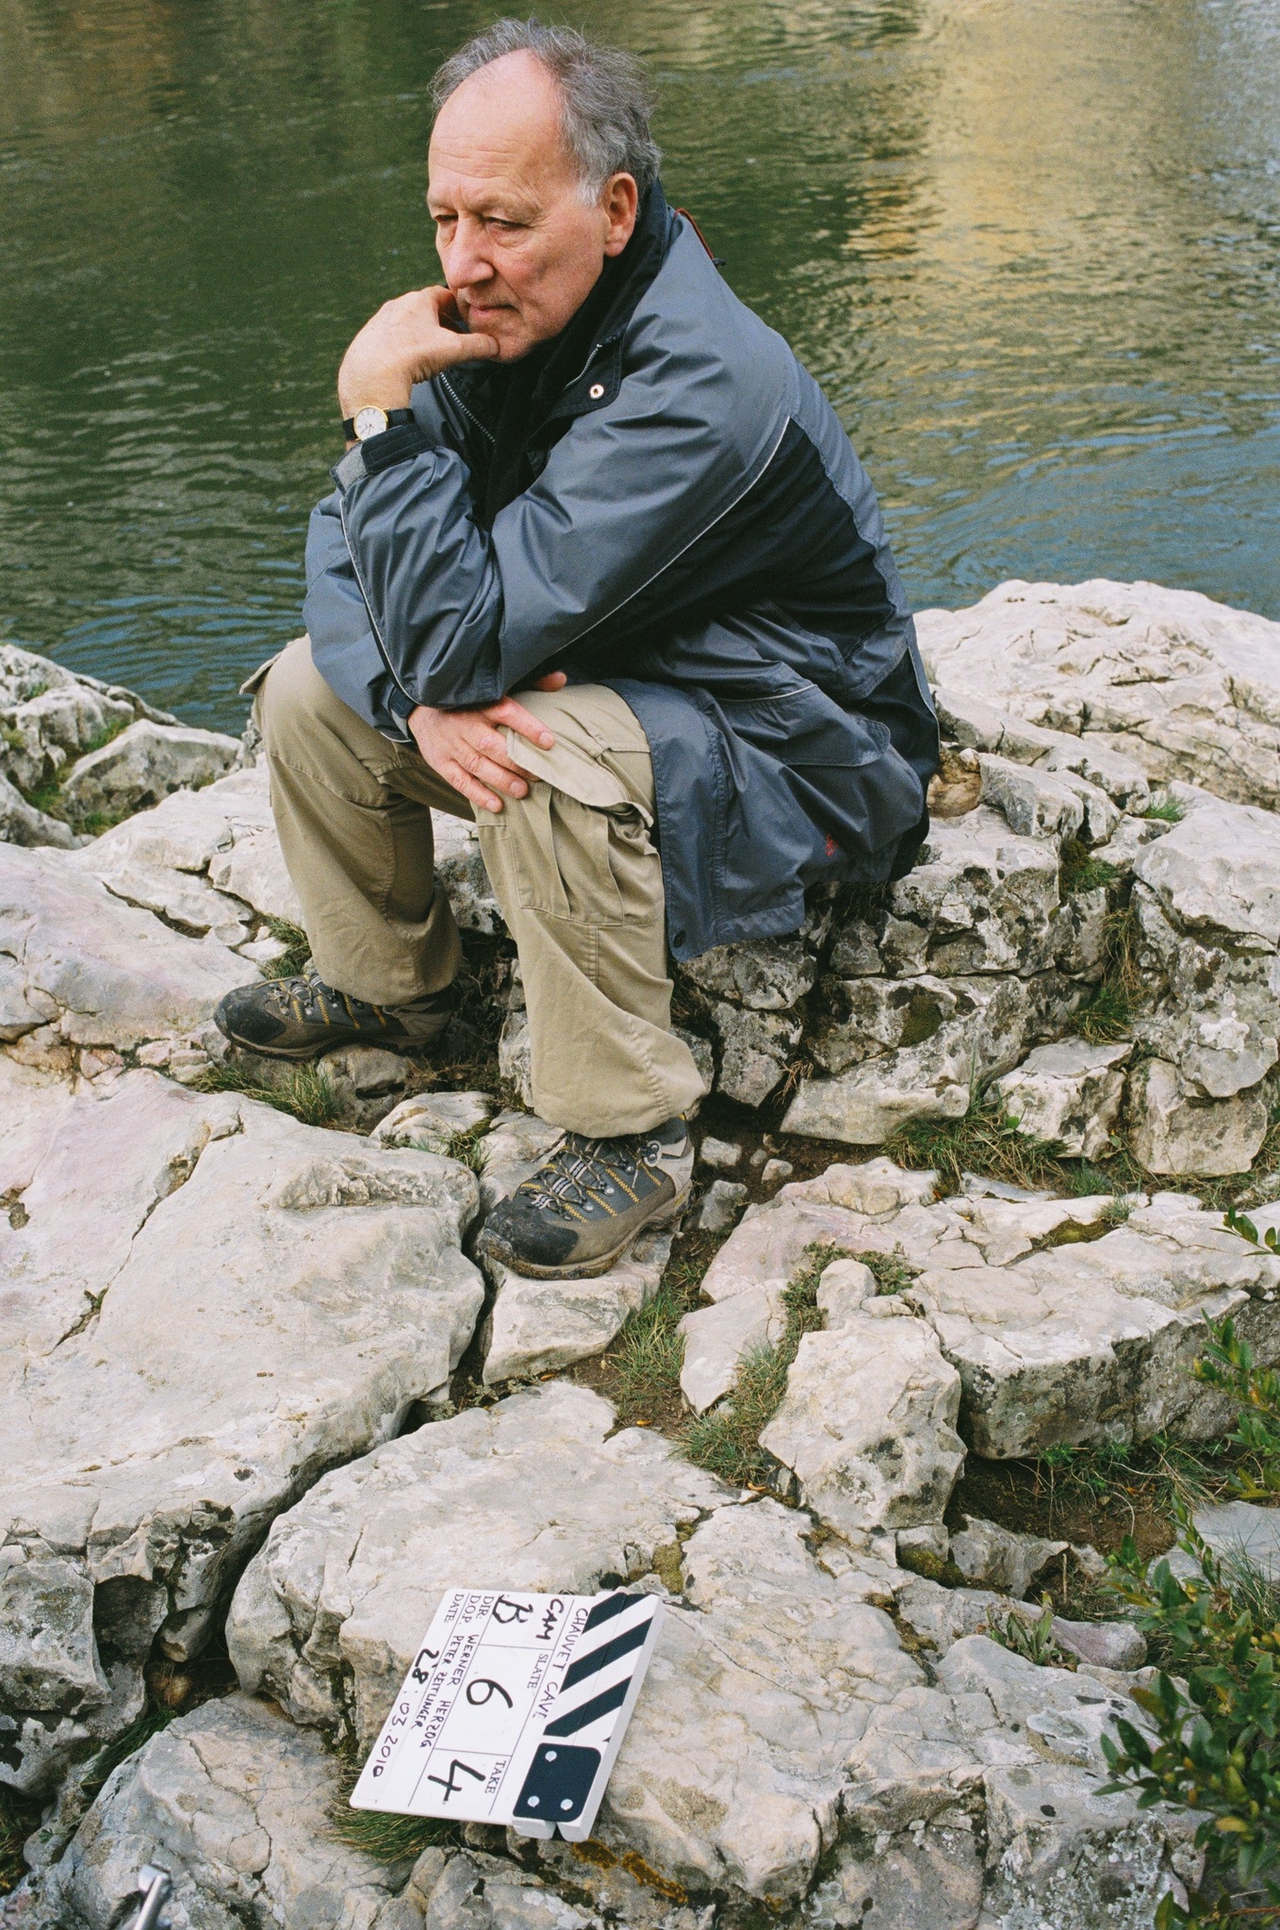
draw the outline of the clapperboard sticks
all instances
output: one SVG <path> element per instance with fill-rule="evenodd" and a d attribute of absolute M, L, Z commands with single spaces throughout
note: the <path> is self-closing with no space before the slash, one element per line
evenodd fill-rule
<path fill-rule="evenodd" d="M 589 1835 L 639 1692 L 658 1629 L 661 1605 L 655 1598 L 617 1592 L 600 1598 L 590 1611 L 553 1706 L 556 1713 L 543 1725 L 543 1737 L 513 1808 L 512 1824 L 520 1833 L 549 1839 L 558 1827 L 567 1841 L 585 1841 Z"/>
<path fill-rule="evenodd" d="M 352 1793 L 353 1807 L 511 1826 L 525 1835 L 583 1841 L 589 1837 L 657 1639 L 664 1609 L 656 1597 L 617 1591 L 595 1597 L 530 1595 L 456 1589 L 445 1595 Z"/>

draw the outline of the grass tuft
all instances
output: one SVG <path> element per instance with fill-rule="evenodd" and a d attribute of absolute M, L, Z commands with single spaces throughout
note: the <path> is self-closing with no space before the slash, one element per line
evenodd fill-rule
<path fill-rule="evenodd" d="M 1122 875 L 1118 867 L 1108 861 L 1095 857 L 1088 846 L 1078 839 L 1068 839 L 1063 842 L 1060 855 L 1060 891 L 1063 896 L 1079 894 L 1116 884 Z"/>
<path fill-rule="evenodd" d="M 993 1622 L 987 1631 L 990 1638 L 1001 1646 L 1037 1665 L 1075 1670 L 1078 1658 L 1061 1649 L 1053 1634 L 1054 1607 L 1046 1595 L 1041 1615 L 1033 1622 L 1011 1610 L 1001 1622 Z"/>
<path fill-rule="evenodd" d="M 286 947 L 285 951 L 263 968 L 263 977 L 270 979 L 281 979 L 300 975 L 311 955 L 311 948 L 305 931 L 289 921 L 275 917 L 267 917 L 266 922 L 270 935 Z"/>
<path fill-rule="evenodd" d="M 618 1426 L 661 1426 L 672 1432 L 680 1427 L 687 1411 L 679 1381 L 685 1342 L 678 1329 L 680 1320 L 698 1304 L 701 1281 L 728 1233 L 715 1236 L 696 1233 L 679 1238 L 654 1299 L 628 1318 L 602 1363 L 601 1389 L 615 1406 Z"/>
<path fill-rule="evenodd" d="M 180 1710 L 148 1706 L 122 1734 L 104 1746 L 92 1760 L 83 1788 L 87 1803 L 95 1800 L 112 1772 L 166 1727 Z"/>
<path fill-rule="evenodd" d="M 901 1247 L 897 1245 L 892 1254 L 864 1250 L 853 1255 L 854 1259 L 867 1267 L 875 1279 L 877 1297 L 892 1297 L 906 1291 L 912 1284 L 919 1270 L 911 1267 L 905 1260 Z"/>
<path fill-rule="evenodd" d="M 805 1251 L 809 1264 L 783 1293 L 784 1325 L 778 1344 L 753 1349 L 741 1362 L 731 1391 L 716 1407 L 688 1422 L 681 1434 L 681 1446 L 688 1459 L 732 1485 L 741 1487 L 764 1486 L 778 1463 L 760 1444 L 759 1436 L 777 1410 L 785 1392 L 788 1372 L 804 1334 L 820 1327 L 822 1317 L 815 1300 L 821 1274 L 834 1259 L 851 1256 L 838 1246 L 812 1245 Z"/>
<path fill-rule="evenodd" d="M 338 1114 L 338 1103 L 329 1076 L 316 1064 L 299 1065 L 291 1069 L 279 1087 L 264 1086 L 249 1068 L 230 1062 L 208 1068 L 194 1083 L 195 1089 L 207 1092 L 233 1091 L 271 1106 L 312 1126 L 323 1126 L 332 1122 Z"/>
<path fill-rule="evenodd" d="M 1145 984 L 1137 961 L 1138 923 L 1136 908 L 1131 903 L 1109 911 L 1104 923 L 1103 956 L 1103 976 L 1091 1000 L 1078 1012 L 1076 1020 L 1080 1035 L 1092 1043 L 1112 1043 L 1130 1035 L 1135 1015 L 1145 996 Z"/>
<path fill-rule="evenodd" d="M 28 1875 L 28 1868 L 23 1853 L 23 1843 L 39 1824 L 43 1803 L 25 1797 L 9 1786 L 0 1785 L 0 1897 L 6 1895 Z"/>
<path fill-rule="evenodd" d="M 1186 814 L 1185 807 L 1175 799 L 1169 796 L 1164 796 L 1153 799 L 1142 815 L 1145 819 L 1166 822 L 1173 824 L 1181 822 Z"/>
<path fill-rule="evenodd" d="M 459 1826 L 441 1819 L 403 1815 L 351 1808 L 345 1800 L 334 1804 L 328 1813 L 328 1833 L 339 1841 L 361 1851 L 380 1862 L 388 1864 L 415 1857 L 431 1846 L 461 1846 Z"/>
<path fill-rule="evenodd" d="M 987 1104 L 981 1092 L 975 1091 L 965 1114 L 957 1119 L 929 1118 L 909 1122 L 895 1131 L 884 1144 L 884 1154 L 900 1165 L 914 1169 L 936 1169 L 943 1194 L 959 1192 L 967 1169 L 1031 1190 L 1060 1182 L 1060 1162 L 1052 1144 L 1022 1133 L 1016 1120 L 999 1108 Z"/>

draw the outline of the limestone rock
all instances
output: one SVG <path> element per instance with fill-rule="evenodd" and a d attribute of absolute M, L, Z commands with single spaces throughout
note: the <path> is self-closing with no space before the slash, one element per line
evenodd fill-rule
<path fill-rule="evenodd" d="M 1091 737 L 1140 765 L 1150 778 L 1188 780 L 1235 800 L 1274 809 L 1280 800 L 1280 716 L 1276 688 L 1280 625 L 1190 592 L 1100 580 L 1072 586 L 1007 581 L 968 610 L 920 612 L 915 620 L 930 679 L 1043 729 Z"/>
<path fill-rule="evenodd" d="M 813 1057 L 824 1070 L 839 1075 L 852 1066 L 904 1046 L 916 1046 L 933 1037 L 957 1011 L 958 993 L 950 982 L 924 973 L 916 977 L 898 980 L 867 976 L 843 980 L 829 977 L 821 982 L 822 1010 L 813 1037 Z"/>
<path fill-rule="evenodd" d="M 842 1930 L 966 1930 L 975 1930 L 980 1920 L 984 1873 L 972 1817 L 959 1802 L 938 1815 L 887 1842 L 839 1845 L 828 1874 L 815 1886 L 809 1906 L 816 1921 Z"/>
<path fill-rule="evenodd" d="M 1280 1509 L 1242 1501 L 1206 1505 L 1192 1514 L 1194 1529 L 1213 1552 L 1227 1563 L 1243 1561 L 1261 1571 L 1275 1583 L 1280 1583 Z"/>
<path fill-rule="evenodd" d="M 70 1043 L 130 1048 L 151 1039 L 186 1033 L 210 1018 L 219 999 L 248 976 L 245 963 L 211 937 L 199 941 L 180 935 L 147 913 L 129 907 L 60 855 L 0 845 L 0 1038 L 12 1040 L 53 1021 Z"/>
<path fill-rule="evenodd" d="M 915 868 L 893 886 L 889 913 L 879 945 L 886 974 L 910 978 L 926 972 L 945 978 L 997 972 L 1025 973 L 1047 965 L 1051 919 L 1058 906 L 1058 857 L 1052 840 L 1017 835 L 998 811 L 984 805 L 960 819 L 932 826 Z"/>
<path fill-rule="evenodd" d="M 164 724 L 141 718 L 104 746 L 78 760 L 62 787 L 68 808 L 81 817 L 97 812 L 121 814 L 155 802 L 179 788 L 204 784 L 224 775 L 239 757 L 240 741 L 224 734 L 177 724 Z"/>
<path fill-rule="evenodd" d="M 1053 774 L 989 754 L 979 759 L 982 776 L 982 801 L 999 809 L 1012 831 L 1022 836 L 1062 840 L 1076 835 L 1081 830 L 1085 808 L 1074 787 Z"/>
<path fill-rule="evenodd" d="M 432 818 L 435 846 L 435 866 L 437 879 L 447 894 L 459 928 L 489 935 L 502 934 L 506 929 L 484 865 L 479 838 L 474 823 L 433 809 Z"/>
<path fill-rule="evenodd" d="M 730 1391 L 742 1360 L 751 1353 L 779 1342 L 785 1320 L 781 1284 L 753 1285 L 713 1305 L 693 1309 L 682 1317 L 678 1327 L 684 1342 L 680 1379 L 682 1393 L 696 1412 L 702 1413 Z"/>
<path fill-rule="evenodd" d="M 1147 1170 L 1156 1174 L 1224 1176 L 1247 1171 L 1265 1138 L 1270 1114 L 1265 1098 L 1256 1088 L 1225 1099 L 1204 1099 L 1183 1079 L 1176 1067 L 1161 1059 L 1149 1059 L 1138 1066 L 1129 1081 L 1129 1139 L 1136 1157 Z"/>
<path fill-rule="evenodd" d="M 343 1925 L 351 1930 L 398 1930 L 410 1920 L 394 1917 L 394 1868 L 336 1840 L 328 1812 L 342 1800 L 339 1765 L 314 1734 L 297 1728 L 269 1706 L 241 1694 L 205 1704 L 173 1722 L 116 1770 L 62 1860 L 45 1880 L 45 1922 L 105 1930 L 123 1920 L 142 1865 L 157 1865 L 170 1873 L 175 1887 L 166 1911 L 174 1930 L 240 1930 L 245 1924 L 259 1927 Z"/>
<path fill-rule="evenodd" d="M 1017 1533 L 990 1521 L 975 1517 L 967 1517 L 961 1530 L 951 1534 L 950 1558 L 967 1580 L 977 1585 L 1007 1593 L 1020 1600 L 1025 1598 L 1032 1583 L 1047 1563 L 1064 1553 L 1069 1544 L 1039 1536 Z"/>
<path fill-rule="evenodd" d="M 716 1081 L 717 1090 L 741 1104 L 757 1107 L 769 1097 L 782 1078 L 802 1035 L 799 1019 L 780 1012 L 742 1009 L 722 1001 L 713 1001 L 708 1008 L 721 1040 L 720 1066 Z"/>
<path fill-rule="evenodd" d="M 70 849 L 80 841 L 69 825 L 28 803 L 7 777 L 0 773 L 0 841 L 28 847 L 47 845 Z"/>
<path fill-rule="evenodd" d="M 677 1528 L 723 1500 L 718 1483 L 673 1455 L 667 1442 L 640 1429 L 611 1433 L 613 1410 L 589 1389 L 551 1381 L 408 1434 L 323 1478 L 277 1522 L 237 1589 L 228 1623 L 228 1645 L 243 1688 L 271 1693 L 301 1722 L 331 1727 L 352 1719 L 363 1746 L 371 1742 L 441 1595 L 447 1587 L 476 1585 L 590 1592 L 607 1576 L 647 1573 L 656 1548 L 674 1541 Z"/>
<path fill-rule="evenodd" d="M 719 1233 L 733 1225 L 747 1201 L 748 1189 L 744 1183 L 717 1179 L 709 1187 L 698 1209 L 696 1223 L 698 1230 L 707 1233 Z"/>
<path fill-rule="evenodd" d="M 761 1188 L 770 1193 L 791 1178 L 795 1168 L 789 1161 L 779 1158 L 771 1158 L 764 1163 L 760 1177 Z"/>
<path fill-rule="evenodd" d="M 94 840 L 75 861 L 125 898 L 191 925 L 191 905 L 211 887 L 224 902 L 224 916 L 245 918 L 245 906 L 262 916 L 301 926 L 301 908 L 286 871 L 270 809 L 268 773 L 265 765 L 234 771 L 197 791 L 178 790 L 150 809 L 135 814 Z"/>
<path fill-rule="evenodd" d="M 923 1321 L 910 1318 L 874 1319 L 856 1310 L 835 1331 L 804 1334 L 788 1374 L 785 1398 L 760 1437 L 763 1446 L 798 1476 L 804 1501 L 826 1525 L 845 1535 L 940 1522 L 965 1456 L 956 1428 L 960 1402 L 960 1375 L 943 1357 L 934 1334 Z"/>
<path fill-rule="evenodd" d="M 531 1109 L 533 1103 L 531 1069 L 531 1040 L 527 1010 L 523 1006 L 509 1011 L 503 1023 L 498 1043 L 498 1064 L 501 1079 L 516 1089 L 523 1104 Z"/>
<path fill-rule="evenodd" d="M 72 672 L 48 658 L 12 645 L 0 645 L 0 769 L 18 789 L 30 791 L 58 778 L 70 760 L 102 743 L 106 736 L 141 717 L 170 726 L 179 720 L 152 707 L 136 694 Z"/>
<path fill-rule="evenodd" d="M 749 941 L 714 948 L 680 967 L 681 975 L 709 995 L 755 1010 L 776 1012 L 790 1010 L 813 985 L 817 966 L 816 955 L 807 949 L 799 937 Z"/>
<path fill-rule="evenodd" d="M 552 1372 L 606 1351 L 627 1318 L 652 1300 L 670 1255 L 671 1234 L 658 1232 L 643 1234 L 618 1264 L 595 1278 L 544 1280 L 521 1276 L 495 1260 L 485 1262 L 497 1290 L 483 1375 L 485 1386 Z"/>
<path fill-rule="evenodd" d="M 873 1713 L 922 1678 L 917 1664 L 903 1653 L 888 1615 L 857 1600 L 815 1562 L 804 1546 L 805 1518 L 767 1499 L 744 1508 L 720 1508 L 684 1544 L 687 1607 L 669 1607 L 660 1642 L 608 1788 L 597 1833 L 611 1846 L 637 1848 L 646 1862 L 694 1889 L 729 1887 L 790 1900 L 804 1893 L 822 1848 L 834 1842 L 845 1763 Z"/>
<path fill-rule="evenodd" d="M 836 1078 L 802 1080 L 783 1121 L 783 1131 L 865 1146 L 881 1144 L 897 1127 L 919 1118 L 960 1118 L 967 1111 L 975 1084 L 1018 1063 L 1031 1019 L 1031 1003 L 1024 980 L 1011 976 L 951 980 L 949 987 L 955 998 L 954 1014 L 921 1043 L 868 1060 Z"/>
<path fill-rule="evenodd" d="M 1052 1444 L 1146 1438 L 1166 1427 L 1190 1439 L 1211 1436 L 1225 1421 L 1218 1397 L 1195 1382 L 1188 1370 L 1202 1344 L 1203 1320 L 1230 1311 L 1262 1359 L 1280 1354 L 1272 1303 L 1280 1292 L 1280 1259 L 1231 1235 L 1218 1214 L 1181 1195 L 1138 1196 L 1126 1203 L 1127 1221 L 1104 1231 L 1116 1207 L 1110 1196 L 1067 1200 L 997 1197 L 990 1188 L 942 1202 L 931 1199 L 935 1175 L 899 1173 L 886 1159 L 855 1166 L 835 1165 L 817 1180 L 786 1185 L 775 1199 L 750 1208 L 704 1275 L 703 1294 L 716 1305 L 686 1316 L 685 1392 L 698 1406 L 719 1396 L 732 1379 L 734 1333 L 751 1345 L 768 1332 L 779 1295 L 804 1265 L 810 1247 L 833 1247 L 856 1259 L 872 1251 L 893 1258 L 910 1279 L 895 1300 L 863 1303 L 924 1315 L 962 1381 L 961 1428 L 979 1453 L 997 1458 L 1039 1453 Z"/>
<path fill-rule="evenodd" d="M 1280 944 L 1280 818 L 1275 814 L 1280 798 L 1272 798 L 1272 809 L 1258 809 L 1230 803 L 1179 784 L 1171 793 L 1187 814 L 1167 834 L 1143 848 L 1134 865 L 1135 875 L 1152 891 L 1165 912 L 1181 930 L 1220 942 L 1224 938 L 1245 952 L 1275 953 Z"/>
<path fill-rule="evenodd" d="M 142 1668 L 157 1632 L 165 1654 L 180 1661 L 202 1646 L 212 1612 L 268 1520 L 321 1470 L 392 1434 L 411 1404 L 445 1382 L 468 1341 L 483 1298 L 480 1278 L 458 1247 L 477 1200 L 473 1174 L 428 1154 L 381 1149 L 300 1123 L 233 1094 L 194 1095 L 150 1072 L 132 1072 L 102 1092 L 83 1093 L 50 1120 L 20 1196 L 24 1217 L 0 1221 L 4 1275 L 18 1288 L 5 1303 L 0 1414 L 7 1446 L 0 1496 L 7 1561 L 3 1593 L 18 1606 L 0 1674 L 5 1780 L 42 1790 L 95 1740 L 124 1729 L 140 1707 Z M 102 1147 L 111 1148 L 108 1184 L 101 1180 Z"/>
<path fill-rule="evenodd" d="M 742 1158 L 742 1147 L 738 1142 L 722 1140 L 712 1135 L 705 1135 L 698 1149 L 698 1162 L 720 1171 L 731 1171 L 740 1165 Z"/>
<path fill-rule="evenodd" d="M 1126 1621 L 1100 1623 L 1082 1622 L 1055 1616 L 1052 1623 L 1052 1635 L 1060 1647 L 1097 1667 L 1121 1671 L 1131 1671 L 1142 1667 L 1146 1659 L 1146 1642 L 1138 1629 Z"/>
<path fill-rule="evenodd" d="M 413 1146 L 425 1151 L 445 1154 L 458 1135 L 470 1134 L 487 1123 L 494 1110 L 495 1102 L 488 1093 L 438 1091 L 417 1093 L 399 1103 L 376 1126 L 371 1136 L 378 1144 Z"/>
<path fill-rule="evenodd" d="M 600 1917 L 585 1914 L 544 1885 L 540 1878 L 507 1859 L 473 1852 L 452 1856 L 428 1895 L 426 1917 L 431 1930 L 603 1930 Z M 574 1890 L 581 1894 L 581 1881 L 573 1883 Z M 572 1873 L 577 1878 L 581 1864 Z"/>
<path fill-rule="evenodd" d="M 995 1082 L 995 1089 L 1007 1114 L 1016 1119 L 1022 1132 L 1057 1145 L 1065 1156 L 1094 1159 L 1104 1152 L 1119 1114 L 1124 1088 L 1123 1067 L 1132 1053 L 1131 1044 L 1093 1045 L 1079 1038 L 1035 1048 L 1017 1069 Z"/>

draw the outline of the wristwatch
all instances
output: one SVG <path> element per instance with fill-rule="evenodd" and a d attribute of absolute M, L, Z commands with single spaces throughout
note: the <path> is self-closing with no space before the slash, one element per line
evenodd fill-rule
<path fill-rule="evenodd" d="M 358 410 L 353 417 L 345 419 L 342 426 L 347 440 L 365 441 L 371 437 L 385 432 L 388 428 L 412 423 L 415 419 L 411 408 L 398 408 L 387 411 L 375 405 L 367 405 Z"/>

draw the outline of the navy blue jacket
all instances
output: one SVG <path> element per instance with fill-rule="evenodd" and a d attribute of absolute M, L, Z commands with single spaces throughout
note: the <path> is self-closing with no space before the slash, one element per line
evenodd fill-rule
<path fill-rule="evenodd" d="M 465 364 L 413 390 L 414 420 L 351 450 L 333 472 L 337 490 L 312 513 L 305 613 L 316 665 L 338 696 L 389 738 L 404 742 L 412 708 L 485 705 L 552 668 L 614 687 L 639 717 L 652 749 L 671 952 L 683 959 L 729 941 L 782 934 L 802 924 L 805 886 L 824 879 L 882 881 L 909 869 L 927 828 L 924 788 L 937 764 L 937 733 L 909 612 L 870 483 L 822 392 L 782 339 L 733 296 L 690 222 L 671 212 L 655 186 L 632 238 L 558 342 L 515 364 Z"/>

